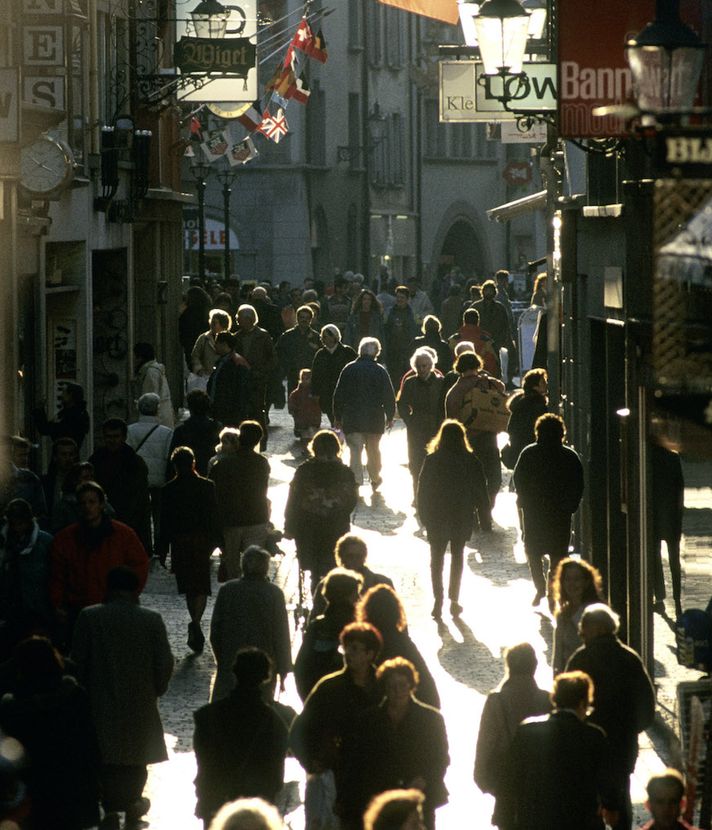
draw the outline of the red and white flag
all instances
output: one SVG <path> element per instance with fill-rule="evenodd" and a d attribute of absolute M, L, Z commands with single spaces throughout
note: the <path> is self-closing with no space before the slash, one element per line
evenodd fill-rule
<path fill-rule="evenodd" d="M 263 119 L 262 111 L 259 99 L 256 99 L 248 109 L 238 116 L 236 120 L 246 129 L 250 132 L 253 132 L 259 129 Z"/>
<path fill-rule="evenodd" d="M 260 126 L 259 131 L 272 141 L 277 143 L 288 134 L 289 130 L 283 108 L 278 108 L 277 113 L 273 115 L 266 113 Z"/>
<path fill-rule="evenodd" d="M 287 58 L 291 56 L 292 47 L 308 53 L 314 40 L 314 34 L 306 18 L 303 17 L 294 35 L 290 44 L 290 48 L 287 54 Z"/>
<path fill-rule="evenodd" d="M 311 91 L 303 74 L 302 74 L 287 91 L 284 97 L 287 99 L 291 99 L 301 104 L 307 104 Z"/>
<path fill-rule="evenodd" d="M 326 63 L 328 56 L 325 38 L 321 29 L 320 29 L 314 37 L 307 53 L 309 57 L 321 63 Z"/>

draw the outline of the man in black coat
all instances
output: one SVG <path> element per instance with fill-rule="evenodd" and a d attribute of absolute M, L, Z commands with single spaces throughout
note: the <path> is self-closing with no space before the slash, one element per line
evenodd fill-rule
<path fill-rule="evenodd" d="M 278 341 L 276 346 L 281 368 L 287 379 L 287 392 L 290 393 L 297 387 L 299 379 L 299 373 L 302 368 L 307 368 L 311 369 L 315 355 L 321 345 L 319 334 L 312 326 L 314 315 L 312 308 L 307 305 L 301 305 L 297 311 L 297 325 L 285 331 Z"/>
<path fill-rule="evenodd" d="M 208 827 L 213 816 L 223 804 L 238 798 L 258 797 L 273 803 L 283 783 L 284 767 L 288 741 L 288 729 L 273 707 L 262 699 L 263 687 L 270 683 L 272 668 L 271 659 L 257 647 L 239 650 L 235 660 L 234 669 L 237 685 L 229 696 L 208 704 L 194 713 L 195 727 L 193 742 L 198 770 L 195 782 L 197 800 L 196 815 L 204 820 L 204 826 Z"/>
<path fill-rule="evenodd" d="M 237 354 L 234 348 L 234 336 L 229 332 L 219 332 L 215 339 L 215 343 L 218 359 L 208 381 L 207 391 L 212 403 L 212 412 L 214 417 L 225 426 L 237 427 L 248 415 L 248 368 L 245 358 Z"/>
<path fill-rule="evenodd" d="M 567 664 L 567 671 L 579 670 L 588 673 L 594 682 L 594 710 L 590 720 L 606 731 L 610 747 L 610 771 L 621 809 L 620 821 L 612 826 L 617 830 L 629 830 L 632 825 L 632 809 L 630 799 L 629 778 L 634 769 L 638 753 L 638 735 L 652 724 L 655 713 L 655 692 L 649 676 L 639 656 L 616 637 L 619 622 L 617 614 L 603 604 L 597 603 L 587 607 L 581 619 L 580 630 L 584 645 L 573 654 Z"/>
<path fill-rule="evenodd" d="M 542 559 L 547 554 L 550 560 L 549 577 L 551 582 L 557 563 L 568 555 L 572 515 L 577 510 L 583 491 L 583 468 L 577 453 L 571 448 L 563 445 L 566 434 L 564 422 L 558 415 L 548 413 L 537 419 L 535 426 L 536 442 L 523 449 L 512 474 L 517 494 L 517 502 L 522 514 L 523 539 L 525 550 L 536 592 L 532 605 L 536 606 L 548 591 L 542 567 Z"/>
<path fill-rule="evenodd" d="M 550 715 L 528 719 L 518 726 L 509 752 L 504 790 L 498 800 L 502 818 L 501 827 L 516 830 L 604 830 L 603 817 L 610 823 L 617 821 L 617 803 L 607 775 L 607 742 L 603 730 L 585 720 L 593 695 L 593 685 L 589 676 L 582 672 L 568 672 L 557 675 L 551 697 L 555 709 Z"/>
<path fill-rule="evenodd" d="M 202 476 L 206 476 L 209 459 L 215 454 L 215 448 L 220 440 L 220 425 L 208 415 L 210 408 L 210 400 L 206 392 L 195 388 L 186 396 L 186 401 L 190 415 L 188 419 L 177 425 L 174 431 L 169 451 L 169 456 L 176 447 L 187 446 L 194 451 L 197 472 Z"/>
<path fill-rule="evenodd" d="M 350 346 L 344 345 L 341 341 L 341 332 L 336 324 L 327 324 L 321 330 L 320 336 L 323 347 L 315 353 L 312 369 L 312 394 L 318 398 L 321 409 L 327 416 L 332 427 L 334 423 L 333 400 L 334 392 L 341 372 L 346 365 L 356 359 L 356 353 Z"/>

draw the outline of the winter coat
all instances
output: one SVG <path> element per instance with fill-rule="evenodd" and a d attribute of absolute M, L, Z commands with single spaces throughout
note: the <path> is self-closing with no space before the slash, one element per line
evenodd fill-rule
<path fill-rule="evenodd" d="M 162 553 L 167 553 L 169 546 L 182 536 L 192 535 L 194 545 L 197 538 L 201 540 L 207 558 L 211 556 L 213 550 L 222 544 L 222 534 L 216 496 L 216 488 L 212 481 L 194 473 L 175 477 L 163 487 L 161 496 L 160 535 L 156 549 Z"/>
<path fill-rule="evenodd" d="M 140 415 L 138 421 L 128 426 L 128 432 L 126 442 L 145 462 L 148 470 L 148 484 L 150 488 L 159 488 L 165 483 L 171 442 L 173 437 L 173 429 L 163 425 L 156 416 Z"/>
<path fill-rule="evenodd" d="M 510 416 L 507 428 L 511 449 L 510 453 L 515 462 L 524 447 L 536 441 L 534 426 L 537 419 L 547 412 L 547 402 L 545 396 L 536 391 L 528 392 L 519 389 L 509 398 L 507 405 L 510 412 Z"/>
<path fill-rule="evenodd" d="M 125 523 L 135 530 L 148 549 L 150 542 L 150 508 L 148 486 L 148 469 L 144 460 L 127 444 L 123 443 L 117 452 L 111 452 L 103 447 L 96 450 L 88 460 L 94 465 L 95 479 L 103 488 L 116 513 L 118 520 Z"/>
<path fill-rule="evenodd" d="M 458 342 L 464 341 L 473 343 L 476 352 L 483 362 L 483 367 L 486 373 L 499 378 L 499 362 L 492 336 L 483 327 L 463 324 L 454 335 L 450 336 L 450 343 L 453 351 Z"/>
<path fill-rule="evenodd" d="M 49 599 L 50 549 L 53 536 L 40 530 L 37 522 L 33 521 L 30 536 L 20 544 L 15 540 L 8 540 L 8 524 L 6 522 L 0 530 L 0 614 L 4 620 L 23 621 L 36 621 L 47 625 L 52 617 L 52 609 Z"/>
<path fill-rule="evenodd" d="M 385 331 L 383 314 L 379 308 L 372 308 L 369 312 L 367 317 L 363 318 L 366 328 L 362 331 L 362 322 L 361 313 L 357 311 L 350 314 L 347 320 L 344 332 L 343 339 L 344 344 L 354 349 L 358 348 L 360 341 L 363 337 L 375 337 L 384 348 L 385 346 Z"/>
<path fill-rule="evenodd" d="M 102 602 L 106 594 L 107 577 L 110 570 L 120 565 L 124 565 L 134 570 L 139 579 L 139 592 L 143 590 L 148 575 L 148 558 L 144 548 L 135 532 L 125 524 L 104 517 L 101 527 L 95 532 L 80 523 L 74 524 L 61 531 L 55 536 L 50 549 L 50 599 L 55 608 L 73 611 Z"/>
<path fill-rule="evenodd" d="M 399 378 L 407 369 L 411 343 L 418 333 L 418 326 L 412 308 L 408 305 L 403 308 L 395 306 L 389 311 L 385 321 L 385 358 L 392 376 L 397 371 Z"/>
<path fill-rule="evenodd" d="M 294 664 L 294 673 L 295 681 L 300 698 L 304 701 L 321 678 L 343 668 L 343 658 L 339 650 L 340 646 L 339 636 L 343 628 L 354 620 L 354 607 L 346 602 L 337 606 L 329 605 L 323 614 L 312 620 L 306 628 L 301 645 Z"/>
<path fill-rule="evenodd" d="M 617 768 L 629 774 L 633 772 L 638 752 L 638 734 L 652 725 L 655 713 L 655 692 L 650 678 L 638 654 L 619 640 L 614 634 L 599 636 L 573 653 L 566 666 L 567 671 L 579 670 L 588 673 L 594 683 L 594 709 L 590 720 L 604 730 L 609 739 L 611 760 Z"/>
<path fill-rule="evenodd" d="M 243 365 L 235 361 L 237 356 L 234 351 L 220 357 L 216 363 L 213 371 L 208 380 L 207 393 L 212 401 L 212 414 L 216 420 L 226 426 L 236 427 L 247 418 L 249 406 L 248 390 L 249 376 L 249 370 Z"/>
<path fill-rule="evenodd" d="M 215 452 L 215 448 L 220 440 L 219 436 L 221 429 L 220 425 L 213 419 L 206 416 L 191 416 L 185 421 L 177 425 L 174 431 L 169 453 L 179 446 L 187 446 L 194 451 L 197 472 L 201 475 L 206 475 L 209 460 Z"/>
<path fill-rule="evenodd" d="M 440 709 L 440 698 L 435 681 L 425 661 L 414 642 L 406 631 L 388 630 L 380 629 L 383 639 L 383 646 L 377 658 L 377 665 L 380 665 L 387 660 L 396 657 L 402 657 L 411 662 L 417 670 L 420 677 L 420 682 L 414 696 L 423 703 Z"/>
<path fill-rule="evenodd" d="M 43 407 L 36 409 L 33 414 L 36 428 L 41 435 L 49 436 L 53 442 L 62 437 L 69 437 L 76 441 L 79 451 L 90 428 L 90 421 L 88 413 L 85 407 L 69 406 L 63 406 L 53 420 L 49 420 Z"/>
<path fill-rule="evenodd" d="M 441 407 L 443 378 L 431 373 L 425 381 L 416 375 L 405 378 L 398 396 L 398 411 L 408 431 L 409 442 L 412 438 L 423 446 L 436 434 L 443 419 L 444 414 Z"/>
<path fill-rule="evenodd" d="M 471 307 L 477 310 L 480 316 L 479 323 L 480 327 L 491 335 L 494 342 L 494 348 L 497 353 L 501 347 L 508 347 L 512 341 L 511 332 L 506 309 L 503 304 L 496 300 L 489 300 L 483 299 L 472 303 Z"/>
<path fill-rule="evenodd" d="M 345 433 L 384 434 L 385 424 L 393 419 L 395 412 L 395 397 L 390 378 L 385 369 L 372 358 L 362 356 L 346 366 L 340 376 L 334 394 L 334 414 L 336 422 L 341 422 Z"/>
<path fill-rule="evenodd" d="M 276 348 L 283 374 L 287 377 L 288 390 L 290 391 L 296 387 L 299 379 L 299 373 L 302 368 L 307 368 L 311 369 L 316 352 L 320 349 L 321 345 L 319 333 L 310 327 L 304 333 L 297 325 L 284 332 L 277 342 Z"/>
<path fill-rule="evenodd" d="M 300 431 L 311 429 L 318 430 L 321 423 L 322 411 L 320 405 L 319 398 L 314 395 L 311 384 L 305 384 L 300 381 L 298 385 L 290 394 L 288 400 L 288 411 L 293 417 L 295 430 Z"/>
<path fill-rule="evenodd" d="M 173 429 L 175 422 L 175 415 L 171 398 L 171 394 L 164 365 L 155 360 L 144 362 L 137 370 L 134 381 L 134 394 L 136 402 L 145 393 L 156 393 L 159 397 L 158 421 L 164 426 Z"/>
<path fill-rule="evenodd" d="M 333 396 L 341 372 L 346 365 L 356 359 L 357 355 L 351 347 L 338 343 L 332 352 L 325 348 L 319 349 L 315 355 L 312 370 L 312 379 L 311 384 L 312 394 L 318 397 L 322 411 L 329 416 L 333 416 Z"/>
<path fill-rule="evenodd" d="M 264 650 L 273 660 L 276 673 L 284 677 L 292 669 L 290 631 L 284 595 L 280 588 L 266 579 L 245 577 L 224 583 L 218 592 L 210 624 L 210 640 L 217 665 L 217 673 L 212 694 L 213 701 L 226 697 L 236 684 L 232 669 L 236 654 L 240 648 L 255 647 Z"/>
<path fill-rule="evenodd" d="M 30 762 L 24 774 L 31 806 L 30 818 L 22 826 L 28 830 L 75 830 L 97 826 L 99 819 L 99 752 L 87 694 L 72 677 L 64 676 L 55 689 L 30 694 L 17 692 L 5 695 L 0 701 L 0 728 L 5 734 L 18 740 L 22 745 Z"/>
<path fill-rule="evenodd" d="M 288 735 L 287 727 L 274 708 L 262 700 L 259 690 L 237 688 L 226 697 L 199 708 L 194 714 L 195 726 L 193 741 L 197 764 L 197 773 L 195 783 L 197 800 L 196 816 L 209 820 L 222 805 L 237 798 L 258 797 L 273 803 L 284 781 L 284 763 L 287 751 Z"/>
<path fill-rule="evenodd" d="M 388 715 L 386 700 L 357 716 L 344 741 L 344 785 L 338 795 L 338 802 L 347 817 L 361 816 L 372 797 L 385 790 L 408 787 L 413 779 L 421 776 L 425 781 L 425 810 L 430 811 L 447 802 L 448 794 L 444 779 L 450 761 L 444 719 L 439 711 L 412 698 L 406 716 L 397 724 L 393 724 Z"/>
<path fill-rule="evenodd" d="M 79 614 L 74 631 L 71 656 L 78 669 L 78 678 L 88 691 L 103 764 L 144 765 L 168 760 L 163 730 L 157 701 L 166 691 L 173 671 L 174 661 L 163 620 L 158 612 L 142 607 L 132 599 L 114 598 L 104 603 L 86 608 Z"/>
<path fill-rule="evenodd" d="M 235 351 L 247 360 L 250 369 L 249 382 L 251 388 L 266 384 L 269 376 L 277 366 L 277 358 L 273 340 L 269 333 L 263 328 L 255 326 L 249 333 L 239 328 L 234 332 L 234 343 Z"/>
<path fill-rule="evenodd" d="M 481 529 L 490 530 L 492 525 L 490 502 L 482 464 L 474 453 L 456 454 L 441 449 L 426 456 L 419 477 L 416 502 L 419 517 L 430 536 L 464 541 L 470 538 L 473 528 L 473 512 L 477 510 Z"/>
<path fill-rule="evenodd" d="M 218 359 L 218 355 L 215 346 L 215 337 L 209 329 L 200 334 L 196 340 L 191 353 L 191 362 L 192 371 L 197 374 L 210 375 Z"/>
<path fill-rule="evenodd" d="M 448 343 L 441 339 L 440 334 L 425 334 L 421 336 L 415 337 L 411 345 L 411 356 L 418 349 L 426 346 L 431 348 L 436 352 L 437 358 L 435 367 L 444 375 L 452 368 L 453 358 L 452 352 Z"/>
<path fill-rule="evenodd" d="M 270 472 L 270 465 L 265 457 L 251 449 L 239 448 L 238 450 L 218 460 L 209 472 L 209 478 L 215 483 L 220 524 L 223 528 L 256 525 L 268 522 L 270 517 L 270 503 L 267 496 Z"/>

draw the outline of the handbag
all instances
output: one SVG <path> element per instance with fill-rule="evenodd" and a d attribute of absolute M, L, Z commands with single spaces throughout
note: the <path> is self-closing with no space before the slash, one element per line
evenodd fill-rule
<path fill-rule="evenodd" d="M 459 418 L 468 431 L 480 431 L 497 433 L 506 431 L 509 420 L 510 414 L 507 408 L 507 395 L 487 378 L 480 378 L 475 385 L 464 394 L 461 412 Z"/>

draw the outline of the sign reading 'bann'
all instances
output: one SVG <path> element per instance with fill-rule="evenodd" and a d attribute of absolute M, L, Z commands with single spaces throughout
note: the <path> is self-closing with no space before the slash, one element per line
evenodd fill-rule
<path fill-rule="evenodd" d="M 563 138 L 592 138 L 622 135 L 623 122 L 613 117 L 595 117 L 592 112 L 594 107 L 625 103 L 631 89 L 631 76 L 626 62 L 624 49 L 627 38 L 640 31 L 655 15 L 655 0 L 598 0 L 594 3 L 577 0 L 559 0 L 557 6 L 559 39 L 558 44 L 559 74 L 559 131 Z"/>

